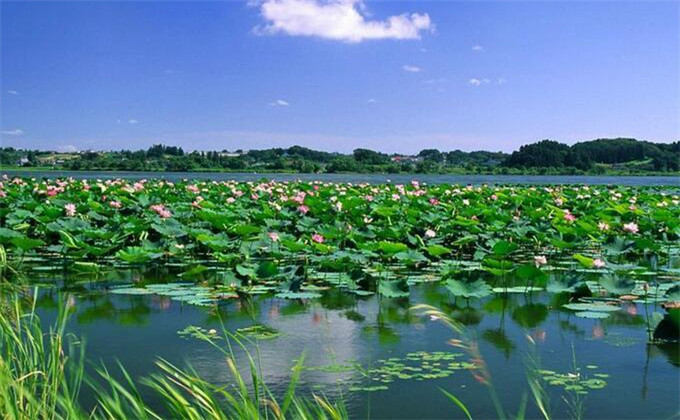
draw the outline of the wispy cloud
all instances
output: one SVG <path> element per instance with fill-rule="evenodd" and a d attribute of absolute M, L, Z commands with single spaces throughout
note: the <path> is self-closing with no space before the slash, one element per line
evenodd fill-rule
<path fill-rule="evenodd" d="M 491 84 L 498 85 L 503 85 L 507 83 L 507 80 L 504 78 L 498 78 L 492 81 L 491 79 L 487 78 L 472 78 L 468 80 L 468 84 L 475 86 L 487 85 Z"/>
<path fill-rule="evenodd" d="M 7 130 L 1 131 L 1 134 L 11 136 L 20 136 L 24 134 L 24 131 L 20 129 L 15 129 L 13 130 Z"/>
<path fill-rule="evenodd" d="M 468 80 L 468 84 L 475 86 L 479 86 L 489 84 L 491 83 L 491 80 L 487 78 L 472 78 Z"/>
<path fill-rule="evenodd" d="M 15 90 L 7 90 L 7 93 L 13 95 L 19 95 L 19 92 Z"/>
<path fill-rule="evenodd" d="M 442 78 L 427 79 L 422 81 L 421 83 L 429 85 L 446 83 L 447 79 L 442 77 Z"/>
<path fill-rule="evenodd" d="M 413 73 L 417 73 L 422 71 L 422 68 L 412 65 L 403 65 L 402 68 L 404 71 Z"/>
<path fill-rule="evenodd" d="M 373 98 L 369 98 L 366 102 L 370 104 L 373 104 L 378 102 L 377 99 Z"/>
<path fill-rule="evenodd" d="M 139 122 L 139 120 L 133 118 L 129 118 L 131 119 L 128 119 L 128 123 L 131 124 L 138 124 Z"/>
<path fill-rule="evenodd" d="M 65 153 L 73 153 L 78 151 L 79 149 L 74 145 L 66 144 L 68 145 L 62 145 L 57 147 L 57 151 Z"/>
<path fill-rule="evenodd" d="M 274 101 L 269 103 L 268 105 L 271 106 L 290 106 L 290 104 L 288 101 L 281 99 L 277 99 Z"/>
<path fill-rule="evenodd" d="M 484 51 L 484 47 L 480 45 L 476 44 L 471 47 L 472 51 L 474 51 L 479 52 Z"/>
<path fill-rule="evenodd" d="M 357 43 L 367 40 L 392 39 L 402 40 L 409 39 L 420 39 L 422 32 L 435 30 L 428 13 L 423 14 L 413 13 L 390 16 L 383 20 L 369 20 L 365 4 L 360 0 L 264 0 L 259 4 L 261 15 L 268 24 L 254 28 L 255 33 L 262 34 L 274 34 L 281 33 L 293 36 L 308 36 L 341 41 L 351 43 Z"/>

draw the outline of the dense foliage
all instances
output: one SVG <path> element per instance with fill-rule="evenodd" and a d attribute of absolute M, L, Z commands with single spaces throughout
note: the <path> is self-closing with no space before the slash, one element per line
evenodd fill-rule
<path fill-rule="evenodd" d="M 393 185 L 263 182 L 259 183 L 138 181 L 36 180 L 13 178 L 0 183 L 0 243 L 7 250 L 9 260 L 19 262 L 38 256 L 62 257 L 66 268 L 95 271 L 100 265 L 155 263 L 184 265 L 190 278 L 218 266 L 225 284 L 251 286 L 263 278 L 284 283 L 284 292 L 297 292 L 313 270 L 341 274 L 343 281 L 357 281 L 382 271 L 430 267 L 445 275 L 461 260 L 473 260 L 478 268 L 495 276 L 513 272 L 532 277 L 542 275 L 534 269 L 558 257 L 595 269 L 644 260 L 643 270 L 656 269 L 677 253 L 680 234 L 680 196 L 657 188 L 622 188 L 593 186 L 537 187 L 499 186 Z M 382 292 L 393 295 L 404 292 L 404 283 L 381 284 Z M 359 283 L 351 283 L 351 289 L 360 290 Z"/>
<path fill-rule="evenodd" d="M 11 148 L 0 149 L 0 164 L 27 167 L 45 167 L 70 170 L 179 171 L 278 171 L 308 173 L 371 172 L 406 173 L 625 173 L 676 172 L 680 170 L 680 143 L 659 144 L 628 139 L 602 139 L 568 146 L 554 141 L 547 140 L 524 146 L 510 155 L 500 152 L 477 151 L 467 152 L 456 150 L 447 152 L 434 149 L 424 149 L 414 156 L 391 155 L 367 149 L 359 148 L 349 155 L 312 150 L 304 147 L 277 148 L 262 150 L 238 151 L 195 151 L 186 154 L 181 147 L 156 145 L 146 150 L 131 151 L 62 153 L 18 150 Z"/>
<path fill-rule="evenodd" d="M 630 139 L 620 138 L 618 139 L 600 139 L 592 141 L 577 143 L 571 147 L 564 144 L 549 140 L 545 140 L 532 144 L 522 146 L 519 151 L 514 152 L 503 162 L 503 166 L 518 168 L 561 168 L 570 167 L 582 170 L 589 170 L 595 168 L 595 164 L 620 165 L 637 161 L 638 170 L 659 171 L 680 171 L 680 142 L 668 144 L 660 144 Z"/>

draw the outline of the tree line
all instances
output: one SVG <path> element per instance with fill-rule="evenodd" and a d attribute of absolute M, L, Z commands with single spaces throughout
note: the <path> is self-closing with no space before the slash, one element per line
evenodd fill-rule
<path fill-rule="evenodd" d="M 640 173 L 680 171 L 680 142 L 665 144 L 623 138 L 613 139 L 600 139 L 577 143 L 571 146 L 551 140 L 544 140 L 523 146 L 511 154 L 499 152 L 423 149 L 416 155 L 388 154 L 364 148 L 357 148 L 350 154 L 319 151 L 299 146 L 258 150 L 186 151 L 181 147 L 156 144 L 146 150 L 127 150 L 100 152 L 92 151 L 66 153 L 8 148 L 0 148 L 0 163 L 4 166 L 45 167 L 68 170 L 169 171 L 242 171 L 320 173 L 360 172 L 407 173 L 564 173 Z"/>

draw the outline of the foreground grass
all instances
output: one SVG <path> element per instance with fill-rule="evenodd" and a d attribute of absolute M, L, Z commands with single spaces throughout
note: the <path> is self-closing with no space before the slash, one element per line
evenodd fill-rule
<path fill-rule="evenodd" d="M 116 378 L 104 367 L 98 369 L 95 377 L 87 376 L 85 369 L 86 360 L 84 344 L 75 336 L 65 332 L 67 312 L 61 304 L 57 322 L 45 331 L 35 311 L 35 292 L 29 301 L 30 309 L 26 310 L 26 302 L 17 296 L 4 302 L 0 312 L 0 419 L 154 419 L 171 418 L 194 419 L 258 419 L 262 418 L 283 419 L 342 419 L 348 417 L 343 406 L 331 403 L 324 398 L 314 395 L 311 399 L 297 397 L 296 386 L 303 367 L 302 360 L 293 368 L 288 388 L 283 399 L 279 400 L 270 392 L 252 358 L 248 355 L 251 384 L 247 384 L 237 367 L 231 350 L 223 349 L 233 386 L 219 387 L 204 380 L 191 368 L 182 369 L 162 359 L 157 362 L 158 372 L 141 380 L 140 384 L 151 389 L 155 400 L 160 401 L 165 410 L 157 411 L 141 396 L 137 384 L 126 371 L 123 366 L 119 366 L 122 380 Z M 93 407 L 83 407 L 78 396 L 86 390 L 97 396 Z"/>

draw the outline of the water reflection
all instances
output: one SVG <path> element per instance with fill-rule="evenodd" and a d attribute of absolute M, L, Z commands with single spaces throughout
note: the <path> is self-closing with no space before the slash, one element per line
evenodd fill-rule
<path fill-rule="evenodd" d="M 307 366 L 328 368 L 305 371 L 301 389 L 345 398 L 352 413 L 362 418 L 370 411 L 371 417 L 448 417 L 457 411 L 439 392 L 439 387 L 453 391 L 480 417 L 494 417 L 493 409 L 489 408 L 487 392 L 475 378 L 489 380 L 481 371 L 457 371 L 446 377 L 419 381 L 401 381 L 388 384 L 389 390 L 374 393 L 347 391 L 352 384 L 364 384 L 366 377 L 356 370 L 339 368 L 356 364 L 366 368 L 388 358 L 401 358 L 410 353 L 424 351 L 458 352 L 448 343 L 457 336 L 449 329 L 411 311 L 414 304 L 425 303 L 440 307 L 444 314 L 468 328 L 480 360 L 475 361 L 488 368 L 504 406 L 516 407 L 526 389 L 525 355 L 528 335 L 543 358 L 544 367 L 560 372 L 569 371 L 575 353 L 583 365 L 595 365 L 610 376 L 606 388 L 589 394 L 585 413 L 586 417 L 668 417 L 677 408 L 680 389 L 677 380 L 680 357 L 677 343 L 647 344 L 651 313 L 663 313 L 659 306 L 628 301 L 621 304 L 622 309 L 603 319 L 581 318 L 559 307 L 578 296 L 579 291 L 556 293 L 495 293 L 481 299 L 468 299 L 452 296 L 445 287 L 435 283 L 413 285 L 410 298 L 386 298 L 378 296 L 358 296 L 336 289 L 324 291 L 321 298 L 313 300 L 288 300 L 259 295 L 241 299 L 230 299 L 215 307 L 196 307 L 159 295 L 128 296 L 105 293 L 113 280 L 71 279 L 53 281 L 54 287 L 41 289 L 36 305 L 44 315 L 54 315 L 59 300 L 69 295 L 73 313 L 73 330 L 86 337 L 91 358 L 109 363 L 119 359 L 136 377 L 152 372 L 154 358 L 161 357 L 178 364 L 189 363 L 207 380 L 220 384 L 226 383 L 230 377 L 223 357 L 214 348 L 198 340 L 180 337 L 176 332 L 192 325 L 231 331 L 257 324 L 266 325 L 281 333 L 279 337 L 249 346 L 273 391 L 282 391 L 287 384 L 292 363 L 304 353 Z M 666 314 L 653 331 L 656 338 L 677 339 L 677 330 Z M 172 277 L 162 271 L 130 277 L 137 283 L 153 282 Z M 406 408 L 397 402 L 406 392 L 423 403 Z M 126 272 L 102 273 L 104 279 L 125 279 Z M 569 288 L 571 277 L 564 275 L 551 279 Z M 237 360 L 245 368 L 245 352 L 236 349 Z M 569 414 L 563 406 L 553 413 L 557 418 Z M 614 395 L 622 402 L 613 407 L 609 403 Z M 530 408 L 528 415 L 541 415 Z"/>

